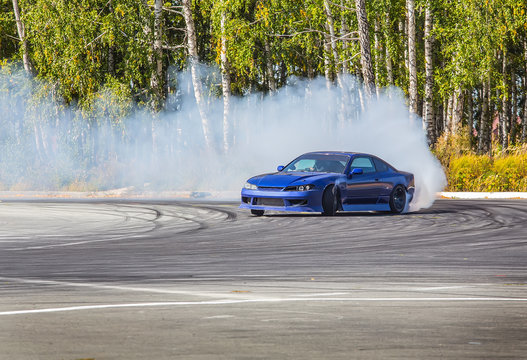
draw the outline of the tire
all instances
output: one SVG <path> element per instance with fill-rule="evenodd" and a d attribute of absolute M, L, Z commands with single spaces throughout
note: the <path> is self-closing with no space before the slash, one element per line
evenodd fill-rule
<path fill-rule="evenodd" d="M 391 212 L 395 214 L 399 214 L 403 212 L 406 206 L 406 198 L 407 196 L 405 187 L 402 185 L 397 185 L 392 191 L 390 198 L 389 204 L 390 206 Z"/>
<path fill-rule="evenodd" d="M 333 216 L 335 215 L 338 208 L 338 198 L 335 193 L 333 185 L 329 185 L 325 190 L 322 197 L 322 204 L 323 210 L 322 215 L 327 216 Z"/>
<path fill-rule="evenodd" d="M 260 216 L 264 215 L 264 210 L 259 210 L 251 209 L 251 214 L 259 217 Z"/>

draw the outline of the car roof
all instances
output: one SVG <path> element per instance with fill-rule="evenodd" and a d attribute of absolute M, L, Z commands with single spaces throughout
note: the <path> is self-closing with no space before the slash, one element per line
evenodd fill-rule
<path fill-rule="evenodd" d="M 335 151 L 317 151 L 315 152 L 310 152 L 303 155 L 307 155 L 311 154 L 324 155 L 350 155 L 348 156 L 360 155 L 375 156 L 370 154 L 358 152 Z"/>

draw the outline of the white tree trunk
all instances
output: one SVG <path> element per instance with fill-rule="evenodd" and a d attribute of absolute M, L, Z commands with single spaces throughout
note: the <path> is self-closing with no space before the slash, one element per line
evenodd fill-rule
<path fill-rule="evenodd" d="M 512 78 L 510 83 L 511 85 L 511 91 L 510 114 L 510 120 L 509 127 L 510 131 L 509 144 L 516 144 L 516 139 L 518 127 L 518 107 L 517 103 L 518 99 L 518 94 L 516 74 L 511 74 Z"/>
<path fill-rule="evenodd" d="M 330 39 L 328 35 L 324 35 L 324 69 L 326 82 L 326 86 L 328 90 L 331 88 L 332 82 L 332 75 L 330 55 L 331 52 Z M 326 23 L 326 27 L 327 29 L 327 25 Z"/>
<path fill-rule="evenodd" d="M 342 96 L 335 100 L 339 103 L 337 113 L 338 125 L 342 127 L 345 121 L 346 117 L 346 106 L 349 102 L 347 95 L 347 91 L 345 91 L 344 86 L 344 82 L 342 78 L 342 74 L 337 46 L 337 42 L 338 40 L 336 36 L 335 24 L 331 8 L 328 0 L 324 0 L 324 6 L 327 19 L 327 23 L 326 25 L 329 31 L 330 37 L 330 46 L 332 53 L 332 62 L 334 65 L 335 72 L 338 85 L 342 91 Z"/>
<path fill-rule="evenodd" d="M 462 119 L 463 115 L 464 97 L 464 93 L 459 86 L 454 92 L 453 96 L 452 109 L 452 116 L 451 133 L 456 134 L 461 126 Z"/>
<path fill-rule="evenodd" d="M 447 137 L 451 135 L 452 131 L 453 110 L 454 94 L 451 94 L 448 98 L 446 106 L 444 129 L 445 133 Z"/>
<path fill-rule="evenodd" d="M 374 56 L 375 82 L 376 86 L 376 93 L 377 97 L 379 97 L 380 83 L 380 66 L 381 60 L 380 56 L 381 56 L 379 36 L 380 28 L 380 24 L 378 19 L 375 19 L 374 26 L 374 47 L 375 51 Z"/>
<path fill-rule="evenodd" d="M 27 40 L 25 34 L 25 28 L 23 23 L 21 19 L 20 10 L 18 0 L 12 0 L 13 4 L 13 8 L 16 22 L 19 38 L 22 44 L 23 65 L 26 72 L 31 75 L 33 73 L 33 69 L 30 61 L 28 51 L 29 51 L 28 46 Z"/>
<path fill-rule="evenodd" d="M 369 28 L 365 4 L 365 0 L 355 0 L 359 34 L 359 38 L 361 55 L 361 62 L 364 85 L 366 95 L 369 99 L 372 97 L 375 91 L 375 85 L 371 54 L 371 48 L 369 34 Z"/>
<path fill-rule="evenodd" d="M 211 149 L 214 147 L 210 123 L 210 121 L 207 114 L 206 107 L 199 71 L 198 62 L 199 60 L 197 48 L 197 38 L 191 7 L 191 0 L 182 0 L 182 9 L 186 25 L 187 41 L 187 45 L 189 56 L 189 60 L 194 93 L 198 109 L 201 119 L 203 133 L 206 146 Z"/>
<path fill-rule="evenodd" d="M 230 125 L 229 116 L 230 110 L 231 88 L 230 66 L 229 61 L 227 57 L 227 42 L 225 32 L 225 10 L 222 11 L 221 18 L 221 30 L 222 34 L 221 39 L 221 66 L 222 82 L 223 104 L 224 105 L 223 112 L 223 149 L 224 153 L 228 153 L 230 146 Z"/>
<path fill-rule="evenodd" d="M 467 114 L 467 118 L 468 130 L 467 128 L 468 133 L 468 137 L 470 141 L 471 145 L 472 144 L 473 138 L 473 105 L 474 107 L 473 100 L 473 96 L 472 91 L 468 91 L 465 95 L 466 99 Z"/>
<path fill-rule="evenodd" d="M 479 125 L 478 132 L 479 139 L 478 140 L 478 153 L 480 154 L 484 153 L 487 149 L 486 150 L 487 139 L 489 135 L 487 132 L 488 128 L 487 124 L 490 123 L 490 112 L 489 108 L 490 94 L 490 79 L 483 81 L 482 96 L 482 108 Z"/>
<path fill-rule="evenodd" d="M 324 5 L 327 18 L 327 25 L 330 35 L 330 44 L 333 56 L 333 63 L 335 67 L 335 71 L 338 77 L 339 72 L 339 68 L 338 64 L 339 62 L 339 58 L 337 48 L 337 40 L 335 34 L 334 20 L 330 6 L 328 0 L 324 0 Z"/>
<path fill-rule="evenodd" d="M 348 41 L 346 38 L 349 31 L 347 20 L 343 11 L 341 14 L 341 36 L 343 37 L 342 42 L 342 51 L 344 58 L 344 60 L 342 64 L 342 73 L 345 74 L 349 72 L 349 69 L 348 60 L 346 57 L 347 50 L 349 47 Z M 341 0 L 341 6 L 344 6 L 344 0 Z"/>
<path fill-rule="evenodd" d="M 423 114 L 423 125 L 427 132 L 429 143 L 435 142 L 436 134 L 435 135 L 434 116 L 433 91 L 434 80 L 433 65 L 433 40 L 431 32 L 432 28 L 432 17 L 429 0 L 426 5 L 425 12 L 424 46 L 425 66 L 425 94 Z"/>
<path fill-rule="evenodd" d="M 154 108 L 157 112 L 162 108 L 164 97 L 164 75 L 163 60 L 162 37 L 162 14 L 163 0 L 155 0 L 154 5 L 154 40 L 152 49 L 155 66 L 152 71 L 151 80 L 151 86 L 154 92 L 155 99 L 154 100 Z"/>
<path fill-rule="evenodd" d="M 266 66 L 266 75 L 267 77 L 269 90 L 271 95 L 275 93 L 277 89 L 277 87 L 276 80 L 274 74 L 273 64 L 271 56 L 271 50 L 270 45 L 268 39 L 266 39 L 264 43 L 264 47 Z"/>
<path fill-rule="evenodd" d="M 385 44 L 386 42 L 385 51 L 385 58 L 387 74 L 387 81 L 389 85 L 393 85 L 394 84 L 393 73 L 393 65 L 391 55 L 389 50 L 388 41 L 388 34 L 386 34 L 385 37 Z M 386 26 L 389 27 L 390 25 L 390 20 L 389 13 L 387 10 L 386 15 Z"/>
<path fill-rule="evenodd" d="M 527 141 L 527 94 L 525 97 L 522 124 L 522 128 L 521 139 L 522 143 L 526 143 Z M 523 44 L 524 46 L 525 71 L 525 75 L 524 80 L 525 81 L 524 92 L 527 92 L 527 40 L 525 40 Z"/>
<path fill-rule="evenodd" d="M 502 55 L 502 75 L 503 79 L 502 88 L 502 110 L 500 116 L 500 123 L 501 143 L 503 150 L 508 149 L 509 119 L 509 110 L 510 112 L 509 104 L 510 106 L 509 98 L 510 94 L 508 92 L 509 88 L 508 73 L 508 55 L 505 50 Z"/>
<path fill-rule="evenodd" d="M 398 25 L 399 35 L 402 39 L 402 43 L 404 51 L 404 70 L 407 74 L 408 72 L 408 44 L 407 27 L 408 29 L 407 22 L 407 18 L 406 16 L 405 21 L 399 20 Z"/>
<path fill-rule="evenodd" d="M 408 26 L 407 30 L 408 38 L 408 60 L 409 82 L 409 105 L 411 113 L 417 114 L 418 110 L 417 75 L 416 50 L 415 20 L 415 7 L 414 0 L 406 0 Z"/>

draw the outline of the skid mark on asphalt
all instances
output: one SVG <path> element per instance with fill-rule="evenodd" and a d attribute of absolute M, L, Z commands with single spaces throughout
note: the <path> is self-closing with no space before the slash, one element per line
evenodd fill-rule
<path fill-rule="evenodd" d="M 94 209 L 81 209 L 84 214 L 88 213 L 99 218 L 95 221 L 78 220 L 83 224 L 89 227 L 90 231 L 80 234 L 75 232 L 73 238 L 82 236 L 82 240 L 50 243 L 46 240 L 57 240 L 72 238 L 72 235 L 56 234 L 42 234 L 38 233 L 25 237 L 17 237 L 16 240 L 45 240 L 45 244 L 31 244 L 3 249 L 7 251 L 15 251 L 38 250 L 104 243 L 117 241 L 146 238 L 153 232 L 161 230 L 170 231 L 172 235 L 177 234 L 182 235 L 205 229 L 211 224 L 236 219 L 236 214 L 227 210 L 208 207 L 192 206 L 183 204 L 167 206 L 160 205 L 154 206 L 145 206 L 139 203 L 135 204 L 125 204 L 101 203 Z M 64 208 L 64 204 L 58 204 L 53 206 L 41 206 L 42 216 L 47 218 L 51 223 L 55 219 L 63 220 L 59 212 Z M 0 232 L 2 243 L 11 244 L 13 239 L 12 234 L 7 234 L 10 238 L 4 240 Z"/>
<path fill-rule="evenodd" d="M 432 291 L 445 290 L 458 289 L 472 287 L 474 286 L 471 286 L 464 285 L 462 286 L 446 286 L 432 287 L 428 287 L 416 288 L 412 290 L 414 291 Z"/>
<path fill-rule="evenodd" d="M 322 293 L 312 294 L 296 295 L 299 297 L 317 297 L 332 296 L 347 295 L 350 293 L 346 292 L 336 292 L 332 293 Z"/>
<path fill-rule="evenodd" d="M 131 308 L 160 307 L 187 306 L 200 306 L 223 305 L 258 303 L 275 303 L 298 302 L 386 302 L 391 303 L 398 302 L 402 303 L 415 302 L 527 302 L 527 298 L 506 298 L 484 297 L 472 297 L 416 298 L 406 298 L 401 298 L 292 298 L 268 299 L 224 300 L 196 301 L 162 302 L 138 303 L 113 304 L 93 305 L 50 308 L 22 310 L 6 311 L 0 312 L 0 316 L 37 314 L 44 313 L 66 312 L 92 310 Z"/>
<path fill-rule="evenodd" d="M 108 290 L 130 292 L 138 292 L 171 295 L 181 295 L 213 298 L 213 300 L 197 301 L 172 301 L 156 302 L 109 304 L 104 304 L 33 309 L 26 309 L 6 311 L 0 311 L 0 316 L 19 315 L 94 310 L 148 307 L 203 306 L 226 305 L 240 304 L 302 302 L 345 302 L 349 303 L 368 302 L 404 303 L 415 302 L 527 302 L 527 298 L 475 296 L 449 296 L 425 297 L 350 297 L 348 292 L 337 292 L 302 294 L 295 294 L 291 296 L 266 296 L 250 294 L 232 294 L 221 292 L 191 291 L 127 286 L 72 282 L 4 277 L 0 277 L 0 281 L 24 284 L 70 287 L 77 287 L 101 290 Z M 419 288 L 421 290 L 431 290 L 461 288 L 466 286 L 444 286 L 438 287 Z"/>
<path fill-rule="evenodd" d="M 185 295 L 216 298 L 230 298 L 239 300 L 241 295 L 228 294 L 208 292 L 196 291 L 175 290 L 154 288 L 124 286 L 116 285 L 108 285 L 88 283 L 68 282 L 48 280 L 25 279 L 5 277 L 0 277 L 0 281 L 34 284 L 45 285 L 75 287 L 81 287 L 102 290 L 112 290 L 130 292 L 135 292 L 152 293 L 172 295 Z M 252 296 L 247 296 L 243 295 L 247 298 L 252 298 Z"/>

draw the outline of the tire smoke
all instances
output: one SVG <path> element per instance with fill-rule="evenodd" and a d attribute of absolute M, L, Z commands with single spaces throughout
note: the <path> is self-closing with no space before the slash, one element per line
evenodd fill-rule
<path fill-rule="evenodd" d="M 410 206 L 410 212 L 430 206 L 446 183 L 445 175 L 439 163 L 429 150 L 421 119 L 410 115 L 402 94 L 396 89 L 387 89 L 378 97 L 367 100 L 358 82 L 351 76 L 342 76 L 337 85 L 328 85 L 324 78 L 309 80 L 290 78 L 285 86 L 272 95 L 257 93 L 232 98 L 229 114 L 229 152 L 223 152 L 223 105 L 221 97 L 211 95 L 205 101 L 213 137 L 213 147 L 206 147 L 201 124 L 202 120 L 192 91 L 191 78 L 189 72 L 179 72 L 177 76 L 177 92 L 167 98 L 167 109 L 155 115 L 118 100 L 110 90 L 103 90 L 89 112 L 74 106 L 66 106 L 55 100 L 52 92 L 42 92 L 43 85 L 26 78 L 20 73 L 0 74 L 0 190 L 102 190 L 133 185 L 137 191 L 238 191 L 247 178 L 257 174 L 275 171 L 277 165 L 283 165 L 304 152 L 326 150 L 366 152 L 379 156 L 400 170 L 414 173 L 417 193 Z M 217 77 L 217 71 L 203 67 L 201 72 L 203 82 Z M 217 92 L 215 86 L 209 86 L 209 93 Z"/>

